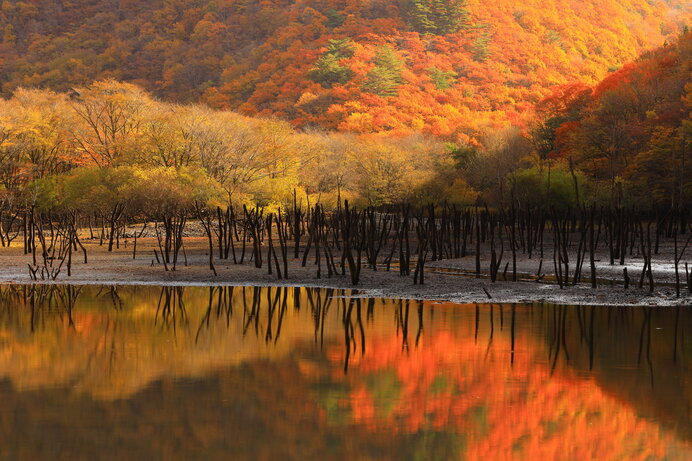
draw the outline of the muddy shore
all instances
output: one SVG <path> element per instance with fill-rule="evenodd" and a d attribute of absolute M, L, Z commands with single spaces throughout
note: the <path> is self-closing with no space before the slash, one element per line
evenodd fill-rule
<path fill-rule="evenodd" d="M 395 267 L 389 273 L 382 268 L 375 271 L 363 266 L 360 283 L 357 287 L 351 285 L 349 275 L 335 275 L 328 279 L 325 267 L 319 279 L 313 261 L 309 260 L 306 267 L 301 267 L 300 260 L 290 259 L 287 279 L 277 280 L 276 274 L 268 275 L 266 264 L 258 270 L 250 260 L 237 265 L 231 260 L 214 259 L 217 272 L 216 276 L 209 270 L 207 241 L 199 237 L 190 237 L 185 240 L 186 266 L 183 255 L 176 271 L 165 271 L 162 265 L 156 263 L 153 252 L 155 240 L 151 238 L 139 239 L 137 250 L 137 258 L 133 260 L 132 243 L 121 242 L 120 248 L 110 253 L 96 241 L 86 242 L 89 260 L 88 264 L 83 263 L 81 251 L 74 253 L 71 277 L 64 267 L 55 281 L 48 283 L 138 285 L 263 285 L 323 287 L 357 289 L 365 296 L 436 300 L 460 303 L 524 303 L 541 302 L 559 304 L 621 306 L 625 305 L 692 306 L 692 295 L 683 285 L 681 297 L 676 298 L 674 283 L 675 278 L 672 260 L 664 251 L 652 263 L 656 286 L 653 294 L 649 293 L 646 283 L 643 289 L 637 288 L 643 262 L 635 257 L 627 258 L 626 265 L 631 278 L 630 288 L 625 291 L 622 281 L 623 266 L 616 264 L 611 266 L 606 255 L 599 255 L 597 263 L 598 288 L 593 290 L 587 281 L 562 289 L 551 280 L 553 272 L 552 252 L 546 252 L 541 271 L 543 278 L 539 281 L 535 280 L 541 257 L 535 255 L 533 259 L 518 255 L 517 266 L 520 282 L 504 281 L 502 273 L 494 284 L 486 277 L 476 278 L 472 273 L 475 267 L 475 256 L 426 263 L 425 285 L 413 285 L 413 277 L 400 277 Z M 10 248 L 0 248 L 0 283 L 32 283 L 27 265 L 31 262 L 31 255 L 24 255 L 20 246 L 16 245 Z M 482 257 L 481 262 L 483 270 L 487 270 L 488 262 Z M 589 278 L 589 270 L 587 261 L 583 277 Z M 684 280 L 684 262 L 680 279 Z M 507 278 L 511 280 L 511 263 Z"/>

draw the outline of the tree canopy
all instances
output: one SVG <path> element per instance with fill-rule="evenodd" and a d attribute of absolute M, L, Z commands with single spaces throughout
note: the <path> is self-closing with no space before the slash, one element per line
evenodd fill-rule
<path fill-rule="evenodd" d="M 512 124 L 528 127 L 534 115 L 534 105 L 549 94 L 551 87 L 576 81 L 591 85 L 648 49 L 670 42 L 692 18 L 684 0 L 526 0 L 521 2 L 469 0 L 334 1 L 322 0 L 267 0 L 262 2 L 202 0 L 147 2 L 92 0 L 6 0 L 0 9 L 2 76 L 1 95 L 8 97 L 21 87 L 67 92 L 107 78 L 131 83 L 164 100 L 184 104 L 203 102 L 217 109 L 232 110 L 248 116 L 275 116 L 300 127 L 318 127 L 362 133 L 385 132 L 395 135 L 422 132 L 454 142 L 478 142 L 484 131 Z M 400 81 L 381 67 L 372 67 L 383 46 L 390 46 L 403 61 Z M 102 156 L 105 146 L 94 145 L 86 132 L 81 134 L 85 151 Z M 108 152 L 124 149 L 116 143 L 109 143 Z"/>

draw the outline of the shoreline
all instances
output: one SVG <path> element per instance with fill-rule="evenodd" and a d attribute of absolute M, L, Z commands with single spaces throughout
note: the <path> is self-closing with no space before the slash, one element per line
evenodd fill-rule
<path fill-rule="evenodd" d="M 656 293 L 652 294 L 639 290 L 625 297 L 599 292 L 594 296 L 578 293 L 579 290 L 591 290 L 591 287 L 572 287 L 560 290 L 557 285 L 547 284 L 540 284 L 537 289 L 546 291 L 540 295 L 532 297 L 521 290 L 514 290 L 509 287 L 496 285 L 484 286 L 491 294 L 493 298 L 488 298 L 482 288 L 465 293 L 458 292 L 440 293 L 431 292 L 423 287 L 418 289 L 396 291 L 391 288 L 379 288 L 334 284 L 328 282 L 316 283 L 310 281 L 293 283 L 284 281 L 267 282 L 259 281 L 221 281 L 211 280 L 207 282 L 180 280 L 176 281 L 166 280 L 135 281 L 129 280 L 115 280 L 111 281 L 78 279 L 47 281 L 20 281 L 1 279 L 0 285 L 28 286 L 32 285 L 41 286 L 104 286 L 127 287 L 220 287 L 228 286 L 241 287 L 269 287 L 351 290 L 350 298 L 380 298 L 440 302 L 464 305 L 475 304 L 544 304 L 575 306 L 618 307 L 692 307 L 692 297 L 682 296 L 678 298 L 665 294 Z M 596 290 L 606 289 L 608 287 L 600 287 Z M 510 282 L 513 284 L 526 282 Z M 492 290 L 495 286 L 500 290 Z"/>
<path fill-rule="evenodd" d="M 624 266 L 604 266 L 601 260 L 597 271 L 598 279 L 607 282 L 594 289 L 587 282 L 561 289 L 556 283 L 529 281 L 503 281 L 501 274 L 494 284 L 487 278 L 468 274 L 475 260 L 473 256 L 457 259 L 437 261 L 426 264 L 425 285 L 414 285 L 411 277 L 400 277 L 396 268 L 388 272 L 383 269 L 374 271 L 364 265 L 359 285 L 351 285 L 349 275 L 335 274 L 329 279 L 324 268 L 321 279 L 316 277 L 316 270 L 312 261 L 302 268 L 299 259 L 290 259 L 287 279 L 280 279 L 267 273 L 267 267 L 257 268 L 246 260 L 242 265 L 233 264 L 232 260 L 214 260 L 218 275 L 214 276 L 208 265 L 208 250 L 203 239 L 191 238 L 186 241 L 187 266 L 182 265 L 175 271 L 167 271 L 153 261 L 153 241 L 145 239 L 138 241 L 138 256 L 133 261 L 131 247 L 124 245 L 110 253 L 93 241 L 87 243 L 89 264 L 83 265 L 81 252 L 73 254 L 72 276 L 68 277 L 64 268 L 55 281 L 31 281 L 26 265 L 30 257 L 17 247 L 0 249 L 0 284 L 26 285 L 33 284 L 133 286 L 267 286 L 302 287 L 353 290 L 358 297 L 379 297 L 450 302 L 459 304 L 518 303 L 545 303 L 565 305 L 630 306 L 692 306 L 692 296 L 684 285 L 680 298 L 675 298 L 675 286 L 670 286 L 671 274 L 665 264 L 661 264 L 655 276 L 658 283 L 653 294 L 637 287 L 635 271 L 630 289 L 626 291 L 614 274 Z M 517 278 L 531 277 L 540 260 L 523 258 L 517 262 Z M 544 260 L 545 277 L 550 277 L 551 273 Z M 636 267 L 636 259 L 630 259 L 627 267 Z"/>

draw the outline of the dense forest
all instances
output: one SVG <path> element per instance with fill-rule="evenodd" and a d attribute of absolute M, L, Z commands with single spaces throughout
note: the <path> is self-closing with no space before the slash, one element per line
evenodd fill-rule
<path fill-rule="evenodd" d="M 565 208 L 597 203 L 612 206 L 686 208 L 692 196 L 691 124 L 692 86 L 689 81 L 692 46 L 692 34 L 686 33 L 657 50 L 647 53 L 593 86 L 570 84 L 555 87 L 537 106 L 539 118 L 525 129 L 509 126 L 484 133 L 476 143 L 453 142 L 421 133 L 396 136 L 380 136 L 298 129 L 276 118 L 254 118 L 201 105 L 183 105 L 160 101 L 133 84 L 104 80 L 63 93 L 34 89 L 17 89 L 10 98 L 0 101 L 0 178 L 4 212 L 35 206 L 43 208 L 111 209 L 117 203 L 142 203 L 158 198 L 152 206 L 190 206 L 195 201 L 218 204 L 241 203 L 288 207 L 296 190 L 301 199 L 335 208 L 338 196 L 360 206 L 437 202 L 504 207 L 544 204 Z"/>
<path fill-rule="evenodd" d="M 1 11 L 0 80 L 5 98 L 0 103 L 0 184 L 5 212 L 32 206 L 44 208 L 112 209 L 114 203 L 147 201 L 156 190 L 159 201 L 188 207 L 193 201 L 288 206 L 296 190 L 300 198 L 334 208 L 339 197 L 359 206 L 436 202 L 521 208 L 537 203 L 563 207 L 594 203 L 680 209 L 688 206 L 692 192 L 690 145 L 692 87 L 689 83 L 692 35 L 681 25 L 691 16 L 682 1 L 523 2 L 520 8 L 506 1 L 483 5 L 474 0 L 343 1 L 189 1 L 121 2 L 32 0 L 3 2 Z"/>
<path fill-rule="evenodd" d="M 5 0 L 0 10 L 0 81 L 3 95 L 10 96 L 18 86 L 63 91 L 107 78 L 132 83 L 165 100 L 181 103 L 203 102 L 215 108 L 233 110 L 249 116 L 278 116 L 300 127 L 317 126 L 361 133 L 427 133 L 456 142 L 476 142 L 486 132 L 510 124 L 524 127 L 533 115 L 533 106 L 557 85 L 578 81 L 591 85 L 645 51 L 672 40 L 691 17 L 684 0 L 530 0 L 525 2 L 465 0 L 265 0 L 160 0 L 143 2 L 128 0 Z"/>

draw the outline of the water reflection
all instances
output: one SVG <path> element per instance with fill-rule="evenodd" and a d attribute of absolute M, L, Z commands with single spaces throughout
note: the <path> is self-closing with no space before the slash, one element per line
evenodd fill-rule
<path fill-rule="evenodd" d="M 0 296 L 0 459 L 314 459 L 689 459 L 692 455 L 691 311 L 684 308 L 613 308 L 534 305 L 457 305 L 401 300 L 355 298 L 347 291 L 296 288 L 242 287 L 134 287 L 2 286 Z"/>

